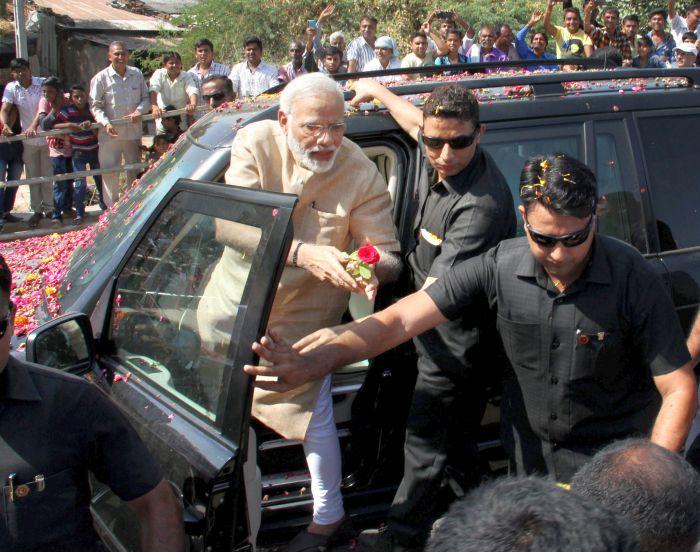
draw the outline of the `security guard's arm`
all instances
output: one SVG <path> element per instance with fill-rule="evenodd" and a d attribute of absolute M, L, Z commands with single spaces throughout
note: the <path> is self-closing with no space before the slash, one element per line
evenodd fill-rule
<path fill-rule="evenodd" d="M 681 451 L 688 434 L 692 420 L 697 410 L 697 382 L 692 368 L 694 363 L 692 361 L 669 373 L 654 377 L 654 382 L 662 398 L 662 403 L 653 428 L 651 437 L 651 441 L 672 451 Z"/>
<path fill-rule="evenodd" d="M 687 341 L 687 346 L 691 356 L 692 361 L 694 367 L 700 360 L 700 313 L 699 313 L 691 330 L 690 335 Z"/>
<path fill-rule="evenodd" d="M 261 358 L 271 362 L 273 366 L 255 366 L 247 365 L 243 368 L 248 374 L 277 377 L 278 381 L 258 380 L 255 386 L 274 391 L 285 391 L 318 379 L 338 368 L 366 358 L 372 358 L 400 344 L 425 331 L 447 321 L 435 303 L 425 291 L 418 291 L 394 304 L 390 307 L 358 322 L 354 322 L 341 327 L 338 336 L 331 342 L 304 353 L 299 353 L 281 340 L 273 333 L 253 345 L 253 349 Z"/>
<path fill-rule="evenodd" d="M 141 530 L 141 549 L 146 552 L 153 552 L 165 550 L 177 552 L 185 549 L 182 512 L 173 491 L 165 480 L 161 480 L 157 486 L 144 495 L 128 502 L 129 506 L 136 512 L 139 518 Z"/>
<path fill-rule="evenodd" d="M 417 141 L 419 132 L 423 123 L 423 114 L 420 109 L 407 100 L 398 96 L 389 90 L 380 83 L 370 78 L 363 78 L 355 82 L 352 87 L 356 94 L 350 104 L 358 108 L 361 103 L 377 100 L 385 105 L 394 119 L 404 131 Z"/>

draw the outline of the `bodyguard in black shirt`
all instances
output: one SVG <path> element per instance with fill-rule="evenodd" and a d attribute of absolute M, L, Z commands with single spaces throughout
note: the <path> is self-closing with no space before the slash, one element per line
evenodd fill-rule
<path fill-rule="evenodd" d="M 141 526 L 141 548 L 145 551 L 184 551 L 184 539 L 181 509 L 169 484 L 162 479 L 162 473 L 130 424 L 108 397 L 95 385 L 83 379 L 51 369 L 20 361 L 9 356 L 9 344 L 13 330 L 14 306 L 9 302 L 11 274 L 4 260 L 0 255 L 0 475 L 0 551 L 86 552 L 103 550 L 93 526 L 90 510 L 91 493 L 88 472 L 107 485 L 137 513 Z"/>
<path fill-rule="evenodd" d="M 515 236 L 516 220 L 512 195 L 505 179 L 493 160 L 479 145 L 483 131 L 480 125 L 478 101 L 468 89 L 458 85 L 439 86 L 426 100 L 422 110 L 392 93 L 372 79 L 361 79 L 355 86 L 355 104 L 375 98 L 384 103 L 403 130 L 416 140 L 422 153 L 421 176 L 417 191 L 417 207 L 411 241 L 405 253 L 413 291 L 425 288 L 454 266 L 486 251 L 501 241 Z M 418 374 L 406 428 L 404 474 L 388 518 L 389 532 L 382 536 L 383 541 L 393 541 L 407 547 L 422 548 L 434 521 L 446 510 L 453 495 L 444 492 L 446 465 L 451 465 L 463 474 L 460 484 L 469 487 L 479 483 L 478 432 L 486 404 L 486 385 L 492 372 L 496 375 L 502 360 L 492 354 L 498 346 L 494 316 L 483 310 L 478 317 L 458 317 L 414 338 L 418 359 Z"/>
<path fill-rule="evenodd" d="M 429 287 L 358 323 L 352 323 L 333 340 L 302 355 L 266 339 L 253 347 L 262 357 L 274 363 L 273 367 L 246 367 L 247 373 L 277 376 L 281 381 L 257 384 L 277 388 L 294 387 L 361 358 L 370 358 L 424 331 L 469 312 L 482 300 L 497 314 L 498 327 L 511 368 L 506 378 L 502 411 L 504 442 L 517 473 L 543 473 L 565 483 L 585 460 L 614 439 L 643 434 L 656 443 L 676 452 L 682 448 L 697 406 L 695 377 L 685 341 L 672 301 L 659 276 L 650 269 L 636 249 L 609 237 L 595 235 L 596 184 L 594 175 L 584 164 L 564 155 L 530 159 L 522 173 L 520 191 L 522 205 L 519 210 L 526 228 L 526 237 L 505 241 L 485 254 L 460 263 Z"/>

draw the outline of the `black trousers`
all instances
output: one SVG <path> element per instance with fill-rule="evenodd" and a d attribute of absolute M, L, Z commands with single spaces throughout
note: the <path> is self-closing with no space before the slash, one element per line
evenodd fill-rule
<path fill-rule="evenodd" d="M 404 452 L 404 474 L 389 514 L 388 527 L 395 541 L 406 547 L 421 547 L 427 538 L 434 521 L 441 516 L 456 496 L 446 477 L 448 466 L 454 467 L 454 472 L 462 475 L 460 485 L 467 488 L 477 485 L 480 479 L 478 448 L 478 434 L 487 399 L 486 385 L 490 378 L 484 372 L 486 363 L 478 362 L 479 337 L 476 329 L 464 330 L 460 321 L 447 323 L 416 338 L 415 343 L 419 355 L 418 374 L 407 424 Z"/>

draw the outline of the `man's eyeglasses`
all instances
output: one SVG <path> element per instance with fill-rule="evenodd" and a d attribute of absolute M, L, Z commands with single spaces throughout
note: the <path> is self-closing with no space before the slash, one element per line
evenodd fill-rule
<path fill-rule="evenodd" d="M 585 242 L 589 235 L 592 226 L 593 218 L 592 214 L 587 224 L 583 229 L 567 234 L 556 236 L 542 233 L 532 229 L 529 223 L 525 222 L 525 226 L 533 242 L 545 248 L 553 248 L 558 241 L 565 247 L 569 248 L 578 246 Z"/>
<path fill-rule="evenodd" d="M 218 101 L 222 100 L 226 97 L 224 92 L 218 92 L 220 93 L 210 94 L 202 94 L 202 98 L 205 103 L 207 103 L 211 100 Z"/>
<path fill-rule="evenodd" d="M 463 135 L 448 139 L 423 135 L 421 135 L 422 142 L 427 148 L 434 149 L 442 149 L 445 143 L 449 144 L 450 147 L 457 150 L 466 148 L 472 145 L 479 133 L 480 128 L 478 124 L 471 135 Z"/>
<path fill-rule="evenodd" d="M 316 138 L 327 132 L 336 136 L 343 133 L 345 128 L 345 122 L 338 122 L 327 125 L 323 125 L 310 123 L 303 123 L 300 125 L 306 134 L 310 135 Z"/>
<path fill-rule="evenodd" d="M 6 314 L 0 321 L 0 339 L 4 336 L 8 328 L 14 309 L 14 303 L 9 302 L 8 310 Z"/>

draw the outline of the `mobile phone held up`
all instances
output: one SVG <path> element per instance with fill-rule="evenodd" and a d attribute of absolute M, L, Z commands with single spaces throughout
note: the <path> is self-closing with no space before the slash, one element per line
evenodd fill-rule
<path fill-rule="evenodd" d="M 316 29 L 317 27 L 317 22 L 315 19 L 312 19 L 308 20 L 308 28 L 312 29 Z"/>
<path fill-rule="evenodd" d="M 453 15 L 452 12 L 446 11 L 439 11 L 435 14 L 437 18 L 442 20 L 447 19 L 452 19 Z"/>

